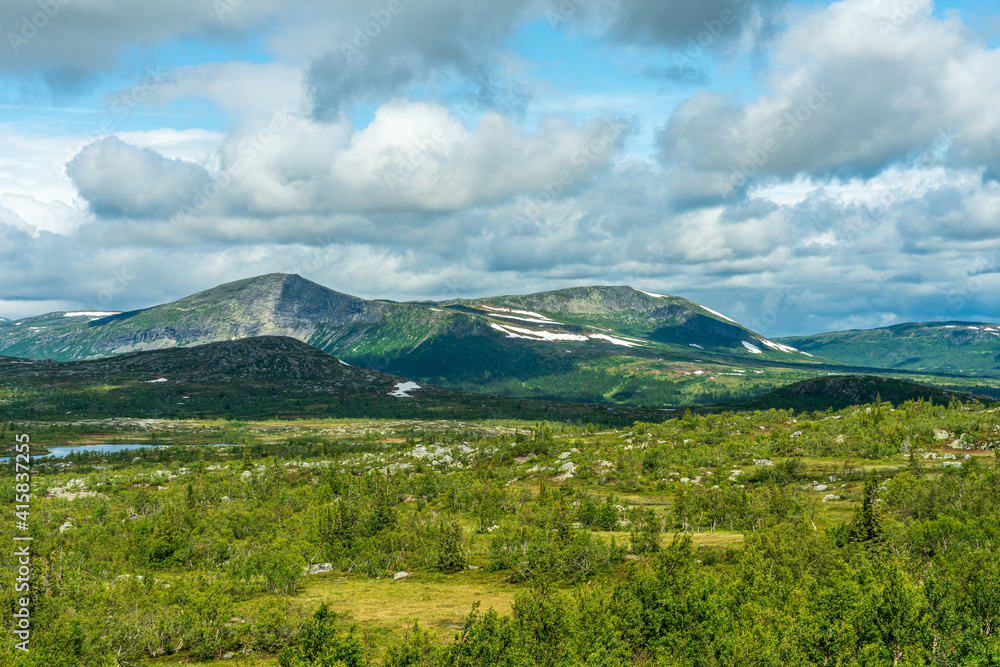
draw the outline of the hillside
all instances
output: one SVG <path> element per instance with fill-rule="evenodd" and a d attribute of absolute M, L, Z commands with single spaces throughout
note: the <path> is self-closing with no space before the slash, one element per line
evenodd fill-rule
<path fill-rule="evenodd" d="M 284 337 L 259 337 L 168 350 L 132 353 L 98 360 L 67 362 L 0 357 L 0 419 L 88 417 L 187 417 L 218 418 L 330 416 L 344 417 L 485 418 L 551 419 L 601 423 L 630 423 L 635 420 L 661 421 L 668 413 L 607 406 L 523 400 L 460 393 L 376 371 L 352 366 L 295 339 Z"/>
<path fill-rule="evenodd" d="M 878 329 L 842 331 L 779 339 L 784 343 L 814 354 L 847 364 L 877 368 L 987 375 L 997 377 L 1000 373 L 1000 325 L 968 322 L 926 322 L 902 324 Z"/>
<path fill-rule="evenodd" d="M 878 402 L 899 405 L 907 401 L 921 399 L 939 405 L 948 405 L 953 399 L 970 400 L 969 394 L 946 392 L 935 388 L 911 382 L 871 375 L 849 375 L 845 376 L 823 376 L 795 383 L 767 393 L 754 399 L 722 406 L 727 410 L 744 410 L 793 409 L 799 412 L 807 411 L 840 410 L 856 405 Z"/>
<path fill-rule="evenodd" d="M 526 398 L 618 403 L 642 406 L 704 404 L 751 396 L 811 375 L 820 360 L 770 340 L 705 307 L 681 298 L 638 290 L 626 286 L 573 288 L 530 295 L 415 303 L 368 300 L 340 293 L 294 275 L 271 274 L 219 286 L 168 304 L 125 313 L 61 312 L 0 324 L 0 355 L 70 361 L 268 335 L 290 336 L 356 365 L 464 391 L 499 393 Z"/>

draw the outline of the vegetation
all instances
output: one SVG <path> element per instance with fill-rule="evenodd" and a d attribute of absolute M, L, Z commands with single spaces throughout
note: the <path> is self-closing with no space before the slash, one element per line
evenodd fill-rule
<path fill-rule="evenodd" d="M 814 354 L 846 364 L 889 369 L 904 369 L 927 372 L 943 372 L 996 378 L 1000 372 L 1000 325 L 968 322 L 943 321 L 939 322 L 909 323 L 876 329 L 833 332 L 782 339 L 784 343 Z"/>
<path fill-rule="evenodd" d="M 107 442 L 157 444 L 159 448 L 69 456 L 32 462 L 32 652 L 15 651 L 12 640 L 0 641 L 0 665 L 122 665 L 192 663 L 308 665 L 547 665 L 998 664 L 1000 505 L 1000 416 L 977 402 L 932 403 L 921 399 L 894 405 L 885 401 L 813 413 L 779 410 L 686 414 L 662 423 L 637 422 L 625 429 L 562 423 L 377 420 L 166 421 L 117 419 L 5 423 L 0 447 L 24 431 L 53 451 L 68 443 Z M 16 562 L 4 552 L 0 601 L 5 626 L 11 630 Z M 9 462 L 0 466 L 0 495 L 13 498 L 15 474 Z M 13 511 L 0 516 L 2 534 L 15 534 Z"/>

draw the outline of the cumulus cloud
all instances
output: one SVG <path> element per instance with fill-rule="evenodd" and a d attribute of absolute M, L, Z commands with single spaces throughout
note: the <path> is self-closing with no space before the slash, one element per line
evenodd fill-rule
<path fill-rule="evenodd" d="M 984 111 L 1000 105 L 1000 52 L 979 42 L 959 20 L 934 18 L 930 0 L 917 0 L 901 5 L 883 0 L 842 0 L 815 10 L 790 26 L 776 41 L 767 94 L 745 104 L 711 91 L 700 91 L 677 108 L 661 132 L 661 156 L 667 163 L 697 172 L 710 185 L 697 194 L 709 196 L 713 185 L 717 193 L 737 191 L 765 177 L 791 178 L 800 173 L 872 176 L 892 164 L 911 159 L 945 141 L 939 148 L 951 164 L 962 166 L 996 164 L 1000 157 L 1000 118 Z"/>
<path fill-rule="evenodd" d="M 108 137 L 88 145 L 67 166 L 67 172 L 82 196 L 86 199 L 94 213 L 100 216 L 139 218 L 167 218 L 177 213 L 194 192 L 206 186 L 211 180 L 205 169 L 192 163 L 166 158 L 152 149 L 134 147 L 115 137 Z"/>
<path fill-rule="evenodd" d="M 0 68 L 108 68 L 125 46 L 150 46 L 182 35 L 221 44 L 270 23 L 264 41 L 277 63 L 200 63 L 167 71 L 139 91 L 151 112 L 199 97 L 209 99 L 231 122 L 224 134 L 202 130 L 147 129 L 90 139 L 38 139 L 4 131 L 9 148 L 0 153 L 0 315 L 22 314 L 44 302 L 90 309 L 129 309 L 166 301 L 230 280 L 273 271 L 294 272 L 358 296 L 415 299 L 526 292 L 583 284 L 624 284 L 691 297 L 770 335 L 804 333 L 850 324 L 881 325 L 895 320 L 990 316 L 1000 305 L 1000 244 L 994 227 L 1000 211 L 997 55 L 955 18 L 936 19 L 927 0 L 847 0 L 797 9 L 782 32 L 784 3 L 733 0 L 417 1 L 330 3 L 324 0 L 229 2 L 227 12 L 201 0 L 143 6 L 112 0 L 102 3 L 68 2 L 17 56 L 0 55 Z M 689 86 L 679 99 L 620 90 L 568 95 L 563 117 L 538 118 L 528 97 L 545 83 L 511 86 L 511 72 L 529 72 L 533 63 L 519 63 L 510 45 L 525 24 L 549 19 L 565 44 L 577 39 L 611 54 L 655 54 L 649 72 Z M 717 79 L 716 62 L 760 50 L 769 47 L 759 95 L 738 97 L 692 86 Z M 655 158 L 625 154 L 621 146 L 636 125 L 613 120 L 628 98 L 661 128 Z M 475 91 L 473 110 L 407 98 L 446 100 Z M 0 7 L 0 20 L 19 18 L 13 2 Z M 114 124 L 135 128 L 138 106 Z M 359 109 L 373 110 L 372 122 L 355 128 Z M 589 117 L 608 106 L 609 120 Z M 68 159 L 56 158 L 76 141 Z"/>
<path fill-rule="evenodd" d="M 150 94 L 143 104 L 150 106 L 165 106 L 176 100 L 199 98 L 208 99 L 222 109 L 243 114 L 265 115 L 274 109 L 286 106 L 299 107 L 304 90 L 302 70 L 294 65 L 279 63 L 218 62 L 176 68 L 159 76 L 160 80 L 150 87 Z"/>
<path fill-rule="evenodd" d="M 592 21 L 602 24 L 607 36 L 628 44 L 642 43 L 669 47 L 681 53 L 687 58 L 696 58 L 706 51 L 719 51 L 741 42 L 748 47 L 762 37 L 771 36 L 781 19 L 782 0 L 703 0 L 697 3 L 684 0 L 605 0 L 584 11 Z M 586 7 L 589 3 L 574 3 Z"/>
<path fill-rule="evenodd" d="M 95 214 L 108 217 L 170 218 L 182 211 L 190 215 L 215 214 L 258 217 L 298 214 L 340 214 L 362 211 L 450 211 L 492 203 L 517 195 L 569 190 L 607 163 L 616 153 L 629 125 L 623 120 L 594 120 L 579 127 L 557 118 L 547 118 L 532 132 L 521 131 L 509 118 L 493 112 L 484 114 L 475 129 L 468 129 L 441 105 L 397 100 L 380 107 L 370 125 L 355 132 L 347 121 L 325 123 L 298 116 L 291 110 L 277 112 L 268 124 L 248 126 L 226 138 L 220 150 L 217 170 L 211 172 L 192 162 L 168 159 L 153 150 L 136 148 L 112 137 L 91 144 L 69 163 L 67 171 Z"/>

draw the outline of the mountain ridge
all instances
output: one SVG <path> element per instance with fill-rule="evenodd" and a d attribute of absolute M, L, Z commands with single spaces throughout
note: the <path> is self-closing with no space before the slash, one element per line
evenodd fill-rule
<path fill-rule="evenodd" d="M 807 336 L 785 337 L 778 340 L 845 364 L 887 369 L 901 369 L 921 371 L 930 369 L 969 374 L 1000 375 L 1000 324 L 957 321 L 903 323 L 887 327 L 829 332 Z"/>
<path fill-rule="evenodd" d="M 456 390 L 534 398 L 648 406 L 705 404 L 748 397 L 811 375 L 824 360 L 770 340 L 711 309 L 681 297 L 621 286 L 576 287 L 539 293 L 431 302 L 399 302 L 364 299 L 333 290 L 296 275 L 273 273 L 228 283 L 164 304 L 122 313 L 62 312 L 0 324 L 0 355 L 66 361 L 99 358 L 139 351 L 168 349 L 262 336 L 290 336 L 352 364 Z"/>

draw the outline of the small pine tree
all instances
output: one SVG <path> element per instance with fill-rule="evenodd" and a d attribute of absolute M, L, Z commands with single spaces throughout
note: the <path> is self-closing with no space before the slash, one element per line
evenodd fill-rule
<path fill-rule="evenodd" d="M 461 525 L 453 517 L 447 524 L 443 524 L 440 528 L 438 540 L 438 548 L 437 569 L 447 572 L 462 570 L 466 564 L 466 559 L 463 542 Z"/>
<path fill-rule="evenodd" d="M 856 510 L 848 530 L 848 539 L 852 542 L 859 542 L 871 547 L 879 545 L 884 539 L 884 535 L 881 518 L 876 505 L 878 488 L 880 481 L 876 472 L 872 471 L 865 478 L 862 503 Z"/>

